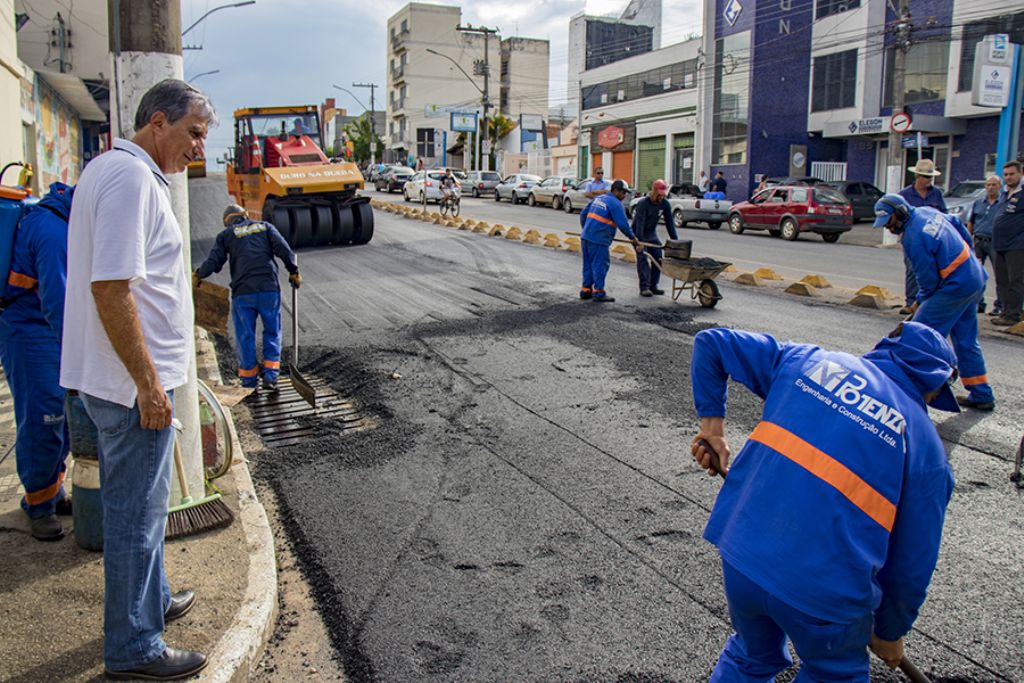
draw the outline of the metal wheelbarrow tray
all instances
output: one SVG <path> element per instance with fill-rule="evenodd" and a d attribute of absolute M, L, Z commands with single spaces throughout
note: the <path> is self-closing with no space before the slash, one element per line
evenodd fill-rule
<path fill-rule="evenodd" d="M 672 278 L 672 299 L 676 302 L 684 291 L 689 291 L 691 299 L 698 300 L 702 307 L 709 308 L 714 308 L 722 297 L 714 279 L 732 264 L 707 258 L 682 260 L 669 257 L 664 257 L 659 268 L 664 274 Z"/>

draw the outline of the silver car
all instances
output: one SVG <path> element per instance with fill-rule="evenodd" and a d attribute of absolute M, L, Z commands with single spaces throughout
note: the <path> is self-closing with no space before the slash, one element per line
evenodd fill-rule
<path fill-rule="evenodd" d="M 541 181 L 540 183 L 530 190 L 527 201 L 530 206 L 534 206 L 538 204 L 548 205 L 557 210 L 561 208 L 562 198 L 567 191 L 578 183 L 578 179 L 572 176 L 549 176 Z"/>
<path fill-rule="evenodd" d="M 507 177 L 495 186 L 495 201 L 499 202 L 504 199 L 508 199 L 514 204 L 522 203 L 526 201 L 530 190 L 542 181 L 539 176 L 528 174 L 514 174 Z"/>
<path fill-rule="evenodd" d="M 490 194 L 494 193 L 496 187 L 501 180 L 500 175 L 494 171 L 474 171 L 472 170 L 467 173 L 467 181 L 465 184 L 465 189 L 472 197 L 476 198 L 486 194 Z"/>
<path fill-rule="evenodd" d="M 403 190 L 404 201 L 415 201 L 421 204 L 426 198 L 426 201 L 439 202 L 442 196 L 440 185 L 441 181 L 445 174 L 441 171 L 417 171 L 405 184 Z M 457 194 L 461 194 L 458 181 L 455 189 Z"/>
<path fill-rule="evenodd" d="M 564 193 L 562 199 L 562 209 L 568 213 L 579 212 L 592 200 L 586 196 L 586 187 L 594 179 L 588 178 L 578 182 Z M 624 203 L 628 205 L 629 198 L 633 197 L 634 192 L 624 180 L 627 190 L 627 195 Z M 613 183 L 615 179 L 608 179 L 608 183 Z"/>
<path fill-rule="evenodd" d="M 944 196 L 948 214 L 957 217 L 966 225 L 968 220 L 971 208 L 975 200 L 985 195 L 984 180 L 967 180 L 959 183 L 947 192 Z"/>

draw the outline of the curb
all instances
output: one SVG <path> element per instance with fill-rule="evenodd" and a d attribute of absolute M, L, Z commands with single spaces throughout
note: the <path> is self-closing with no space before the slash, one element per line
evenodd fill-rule
<path fill-rule="evenodd" d="M 195 680 L 213 683 L 242 683 L 250 679 L 272 634 L 277 614 L 278 585 L 273 534 L 264 508 L 256 496 L 255 488 L 234 427 L 230 411 L 225 410 L 226 419 L 232 422 L 233 445 L 236 459 L 227 476 L 233 477 L 238 494 L 238 518 L 241 523 L 249 556 L 245 593 L 238 611 L 209 656 L 209 667 Z M 197 327 L 196 351 L 203 358 L 196 360 L 203 380 L 221 384 L 214 347 L 205 331 Z"/>

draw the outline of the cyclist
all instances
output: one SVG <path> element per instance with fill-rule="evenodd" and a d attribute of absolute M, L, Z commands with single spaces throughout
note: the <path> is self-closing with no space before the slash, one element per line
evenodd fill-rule
<path fill-rule="evenodd" d="M 440 182 L 440 186 L 444 201 L 450 204 L 454 204 L 456 196 L 455 190 L 460 187 L 459 181 L 453 174 L 451 168 L 446 168 L 445 173 Z"/>

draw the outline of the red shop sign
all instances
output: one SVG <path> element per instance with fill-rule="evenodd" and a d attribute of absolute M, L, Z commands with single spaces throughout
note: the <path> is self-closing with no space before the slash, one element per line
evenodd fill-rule
<path fill-rule="evenodd" d="M 609 149 L 613 148 L 623 143 L 624 139 L 624 130 L 616 126 L 609 126 L 598 133 L 598 142 L 600 146 Z"/>

